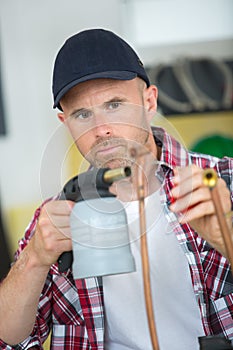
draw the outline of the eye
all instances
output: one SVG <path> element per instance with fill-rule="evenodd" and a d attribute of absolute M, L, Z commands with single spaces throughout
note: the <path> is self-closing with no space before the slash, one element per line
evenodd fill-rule
<path fill-rule="evenodd" d="M 88 110 L 81 110 L 76 112 L 71 116 L 75 119 L 84 120 L 90 118 L 92 116 L 92 112 Z"/>
<path fill-rule="evenodd" d="M 114 102 L 109 102 L 107 106 L 108 109 L 110 110 L 114 110 L 120 107 L 121 103 L 122 102 L 116 101 L 112 101 Z"/>

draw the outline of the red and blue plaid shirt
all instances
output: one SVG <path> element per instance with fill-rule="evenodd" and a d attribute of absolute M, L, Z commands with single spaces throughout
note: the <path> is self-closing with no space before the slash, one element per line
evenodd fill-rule
<path fill-rule="evenodd" d="M 184 167 L 191 164 L 195 164 L 201 168 L 212 167 L 217 171 L 218 175 L 225 180 L 233 197 L 233 159 L 227 158 L 219 159 L 214 157 L 188 152 L 175 140 L 160 128 L 153 128 L 156 144 L 162 148 L 161 163 L 158 173 L 163 179 L 165 194 L 161 199 L 164 205 L 167 217 L 171 223 L 174 232 L 185 254 L 189 264 L 194 292 L 199 306 L 204 329 L 206 335 L 221 334 L 231 339 L 233 338 L 233 280 L 227 260 L 216 251 L 205 241 L 187 224 L 180 225 L 175 214 L 168 210 L 171 202 L 171 190 L 173 186 L 173 167 Z M 95 278 L 83 279 L 74 281 L 71 269 L 65 274 L 59 273 L 56 263 L 50 270 L 41 293 L 35 325 L 32 333 L 26 340 L 19 344 L 14 349 L 29 349 L 33 347 L 37 349 L 43 349 L 42 345 L 51 330 L 51 349 L 57 350 L 92 349 L 104 349 L 104 311 L 102 278 Z M 23 239 L 19 243 L 16 259 L 28 243 L 34 233 L 41 208 L 36 211 Z M 6 350 L 14 348 L 0 341 L 0 349 Z"/>

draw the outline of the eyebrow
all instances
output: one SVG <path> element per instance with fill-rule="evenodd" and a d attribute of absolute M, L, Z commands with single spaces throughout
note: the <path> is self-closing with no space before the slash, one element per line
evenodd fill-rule
<path fill-rule="evenodd" d="M 127 102 L 127 99 L 125 98 L 119 97 L 115 96 L 117 97 L 114 97 L 109 100 L 105 102 L 104 103 L 103 105 L 105 106 L 111 103 L 116 102 Z"/>
<path fill-rule="evenodd" d="M 129 101 L 125 98 L 116 96 L 110 99 L 111 100 L 106 101 L 101 105 L 104 107 L 105 107 L 109 104 L 115 102 L 125 102 Z M 75 110 L 71 112 L 70 117 L 73 117 L 75 114 L 85 112 L 91 110 L 91 108 L 78 108 L 80 109 L 75 109 Z"/>

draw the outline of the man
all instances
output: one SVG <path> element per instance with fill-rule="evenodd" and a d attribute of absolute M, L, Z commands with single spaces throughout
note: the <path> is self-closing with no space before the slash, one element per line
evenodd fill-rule
<path fill-rule="evenodd" d="M 132 155 L 132 149 L 145 152 L 145 179 L 147 183 L 149 248 L 150 252 L 152 290 L 158 336 L 161 349 L 198 349 L 198 336 L 217 334 L 233 339 L 233 282 L 225 248 L 215 213 L 209 189 L 203 185 L 203 168 L 213 167 L 220 177 L 217 183 L 224 212 L 229 213 L 231 209 L 230 188 L 232 192 L 232 160 L 227 158 L 220 160 L 212 157 L 190 154 L 179 144 L 161 129 L 151 129 L 150 124 L 157 107 L 157 87 L 151 85 L 141 62 L 130 46 L 113 33 L 99 28 L 82 32 L 68 39 L 57 55 L 53 78 L 54 107 L 61 109 L 57 116 L 69 129 L 79 150 L 92 166 L 113 168 L 130 165 L 133 172 L 137 162 Z M 65 273 L 60 273 L 56 262 L 61 254 L 72 249 L 69 218 L 75 203 L 55 197 L 41 206 L 37 211 L 20 244 L 15 263 L 0 288 L 0 349 L 12 349 L 14 344 L 18 344 L 17 349 L 42 348 L 42 344 L 52 328 L 51 349 L 152 349 L 147 325 L 143 296 L 138 239 L 132 240 L 131 246 L 138 270 L 129 274 L 74 280 L 71 268 Z M 130 229 L 134 236 L 136 229 L 134 224 L 138 217 L 137 208 L 135 175 L 128 181 L 123 182 L 123 187 L 116 184 L 111 189 L 126 206 Z M 232 221 L 228 218 L 229 228 Z"/>

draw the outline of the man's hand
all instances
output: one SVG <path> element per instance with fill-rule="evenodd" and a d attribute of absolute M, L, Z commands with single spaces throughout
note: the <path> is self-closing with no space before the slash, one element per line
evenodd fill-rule
<path fill-rule="evenodd" d="M 40 215 L 36 229 L 36 231 L 34 235 L 29 243 L 27 248 L 29 256 L 34 256 L 35 258 L 36 264 L 49 267 L 56 262 L 59 256 L 65 251 L 69 251 L 72 249 L 72 245 L 70 227 L 70 214 L 73 207 L 75 203 L 71 201 L 62 201 L 52 201 L 45 204 L 42 209 Z"/>
<path fill-rule="evenodd" d="M 195 165 L 184 168 L 174 169 L 174 187 L 172 190 L 172 194 L 174 202 L 170 205 L 170 210 L 178 214 L 180 223 L 189 223 L 192 228 L 214 248 L 227 258 L 226 251 L 216 215 L 215 212 L 214 204 L 211 197 L 210 189 L 203 184 L 203 170 Z M 218 190 L 224 214 L 228 213 L 231 209 L 230 191 L 228 189 L 224 180 L 219 178 L 216 185 Z M 227 218 L 230 230 L 232 226 L 231 217 Z"/>

